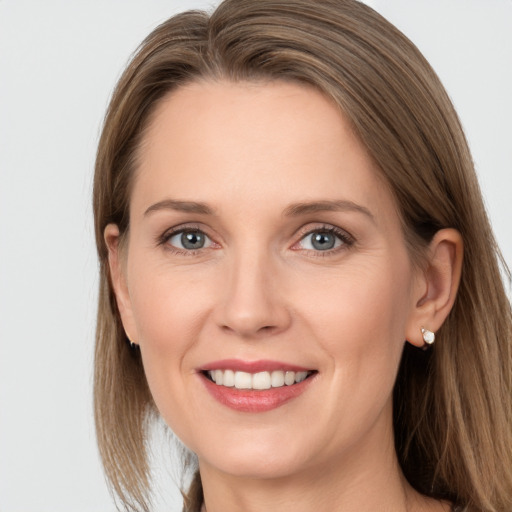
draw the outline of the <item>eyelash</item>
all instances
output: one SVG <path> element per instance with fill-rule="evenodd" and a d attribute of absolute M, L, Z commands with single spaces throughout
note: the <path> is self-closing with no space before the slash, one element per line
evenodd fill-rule
<path fill-rule="evenodd" d="M 310 229 L 304 230 L 300 235 L 300 240 L 293 245 L 295 246 L 309 236 L 315 233 L 322 233 L 331 234 L 337 237 L 342 243 L 337 248 L 329 249 L 323 251 L 319 250 L 303 249 L 308 252 L 314 254 L 314 257 L 328 257 L 338 253 L 340 251 L 351 247 L 355 242 L 354 238 L 344 230 L 331 225 L 323 225 Z M 191 226 L 178 226 L 167 231 L 157 238 L 157 246 L 165 246 L 166 249 L 177 255 L 194 256 L 200 252 L 205 248 L 187 250 L 178 248 L 168 243 L 171 238 L 179 234 L 188 233 L 201 233 L 210 240 L 212 239 L 198 226 L 189 225 Z"/>
<path fill-rule="evenodd" d="M 190 225 L 185 226 L 178 226 L 167 231 L 162 234 L 157 240 L 157 246 L 165 246 L 165 249 L 168 250 L 174 254 L 179 255 L 192 256 L 197 254 L 204 248 L 187 250 L 178 248 L 173 246 L 168 243 L 171 238 L 179 234 L 190 233 L 202 233 L 206 237 L 211 240 L 209 236 L 198 226 Z"/>
<path fill-rule="evenodd" d="M 301 233 L 299 241 L 293 245 L 295 245 L 307 238 L 309 236 L 315 233 L 322 233 L 331 234 L 337 237 L 342 242 L 341 245 L 336 248 L 321 251 L 319 250 L 303 249 L 309 252 L 315 257 L 329 257 L 349 248 L 355 243 L 355 239 L 345 231 L 337 227 L 330 225 L 321 225 L 312 229 L 308 229 Z"/>

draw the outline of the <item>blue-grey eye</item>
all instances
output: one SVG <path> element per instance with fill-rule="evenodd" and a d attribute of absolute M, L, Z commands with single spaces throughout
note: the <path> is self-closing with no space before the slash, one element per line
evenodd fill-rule
<path fill-rule="evenodd" d="M 301 242 L 301 248 L 308 250 L 325 251 L 329 250 L 334 249 L 340 246 L 344 243 L 339 236 L 332 232 L 319 230 L 314 232 L 310 233 L 303 238 Z"/>
<path fill-rule="evenodd" d="M 201 249 L 207 247 L 211 244 L 211 240 L 202 232 L 198 230 L 194 231 L 185 231 L 179 232 L 170 237 L 168 241 L 169 244 L 177 248 L 185 250 L 196 250 Z"/>

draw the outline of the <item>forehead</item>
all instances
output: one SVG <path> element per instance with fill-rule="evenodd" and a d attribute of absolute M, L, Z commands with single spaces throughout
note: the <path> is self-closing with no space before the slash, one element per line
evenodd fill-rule
<path fill-rule="evenodd" d="M 164 98 L 154 112 L 140 148 L 139 165 L 134 188 L 133 206 L 144 208 L 152 200 L 164 199 L 166 194 L 178 199 L 212 202 L 225 206 L 239 199 L 255 205 L 262 201 L 284 208 L 287 203 L 308 200 L 332 200 L 345 199 L 372 205 L 374 210 L 393 208 L 391 197 L 375 165 L 336 104 L 313 87 L 287 82 L 234 83 L 228 82 L 197 82 L 177 89 Z"/>

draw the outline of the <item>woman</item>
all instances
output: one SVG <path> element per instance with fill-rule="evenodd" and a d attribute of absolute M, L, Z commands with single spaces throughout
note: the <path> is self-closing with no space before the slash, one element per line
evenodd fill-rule
<path fill-rule="evenodd" d="M 145 445 L 150 421 L 159 415 L 197 457 L 198 468 L 185 498 L 184 511 L 275 510 L 506 511 L 512 506 L 511 311 L 500 277 L 501 258 L 492 235 L 460 122 L 436 75 L 412 43 L 373 10 L 352 0 L 225 0 L 211 16 L 193 11 L 173 17 L 148 36 L 121 78 L 109 106 L 97 156 L 94 195 L 96 234 L 101 270 L 95 374 L 96 423 L 101 454 L 111 486 L 128 508 L 148 510 L 149 472 Z"/>

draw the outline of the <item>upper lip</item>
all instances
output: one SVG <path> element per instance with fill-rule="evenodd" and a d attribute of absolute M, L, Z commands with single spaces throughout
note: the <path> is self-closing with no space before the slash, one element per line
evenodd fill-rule
<path fill-rule="evenodd" d="M 236 359 L 225 359 L 206 364 L 199 369 L 200 371 L 221 370 L 226 370 L 241 371 L 249 373 L 256 373 L 266 371 L 293 371 L 297 372 L 304 371 L 312 371 L 312 369 L 284 362 L 272 360 L 267 360 L 247 361 Z"/>

